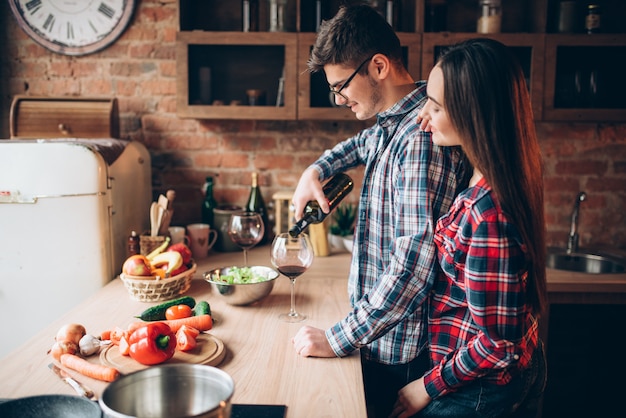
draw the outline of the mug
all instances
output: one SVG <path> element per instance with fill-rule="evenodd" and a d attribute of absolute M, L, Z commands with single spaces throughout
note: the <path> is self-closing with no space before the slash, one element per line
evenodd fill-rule
<path fill-rule="evenodd" d="M 197 223 L 195 224 L 191 224 L 187 226 L 188 235 L 192 254 L 195 260 L 199 260 L 207 257 L 209 249 L 213 247 L 217 238 L 217 230 L 212 230 L 208 224 Z"/>
<path fill-rule="evenodd" d="M 172 226 L 168 228 L 168 231 L 170 235 L 171 240 L 171 244 L 183 243 L 188 246 L 189 246 L 189 239 L 190 238 L 185 235 L 185 228 L 180 226 Z"/>

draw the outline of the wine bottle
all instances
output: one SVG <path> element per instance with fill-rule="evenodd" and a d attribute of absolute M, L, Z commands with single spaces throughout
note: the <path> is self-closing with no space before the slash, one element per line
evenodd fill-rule
<path fill-rule="evenodd" d="M 208 224 L 213 228 L 216 226 L 213 223 L 214 219 L 213 212 L 216 207 L 217 207 L 217 203 L 213 195 L 213 177 L 207 177 L 204 186 L 205 193 L 205 197 L 202 205 L 202 222 Z"/>
<path fill-rule="evenodd" d="M 323 186 L 323 192 L 327 199 L 330 209 L 329 213 L 338 206 L 341 201 L 348 195 L 353 188 L 353 181 L 349 176 L 344 173 L 340 173 L 336 175 Z M 297 236 L 301 233 L 311 224 L 321 223 L 326 218 L 328 214 L 324 213 L 317 201 L 309 201 L 304 209 L 303 217 L 295 223 L 293 227 L 289 230 L 289 234 L 293 237 Z"/>
<path fill-rule="evenodd" d="M 263 197 L 260 188 L 258 184 L 258 175 L 255 171 L 252 174 L 252 180 L 250 192 L 248 200 L 246 206 L 246 211 L 253 212 L 260 214 L 264 224 L 265 228 L 265 233 L 263 238 L 260 243 L 264 243 L 268 240 L 271 233 L 271 228 L 268 221 L 267 211 Z"/>

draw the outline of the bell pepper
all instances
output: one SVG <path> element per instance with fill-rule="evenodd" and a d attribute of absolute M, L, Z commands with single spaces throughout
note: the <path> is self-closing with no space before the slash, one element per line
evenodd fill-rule
<path fill-rule="evenodd" d="M 153 365 L 162 363 L 172 358 L 175 352 L 177 343 L 175 334 L 168 325 L 162 322 L 153 322 L 140 327 L 133 332 L 129 339 L 130 349 L 129 353 L 132 358 L 142 364 L 147 365 Z"/>

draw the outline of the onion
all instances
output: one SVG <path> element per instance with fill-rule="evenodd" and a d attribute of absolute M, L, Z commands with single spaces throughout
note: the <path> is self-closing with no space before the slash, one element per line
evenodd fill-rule
<path fill-rule="evenodd" d="M 55 340 L 58 342 L 68 341 L 73 343 L 78 346 L 80 340 L 86 333 L 85 327 L 79 324 L 66 324 L 58 330 Z"/>
<path fill-rule="evenodd" d="M 59 361 L 62 354 L 76 354 L 79 350 L 78 345 L 70 341 L 56 341 L 53 345 L 49 352 L 52 354 L 53 358 Z"/>

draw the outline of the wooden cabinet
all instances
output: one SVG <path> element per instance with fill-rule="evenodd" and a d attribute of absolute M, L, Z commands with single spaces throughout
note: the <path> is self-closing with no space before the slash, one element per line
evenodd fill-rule
<path fill-rule="evenodd" d="M 403 45 L 407 67 L 415 79 L 426 79 L 440 51 L 450 44 L 473 37 L 486 36 L 499 40 L 512 48 L 527 75 L 535 119 L 554 121 L 620 121 L 626 119 L 626 83 L 614 62 L 626 52 L 626 35 L 622 23 L 626 17 L 626 2 L 619 0 L 597 0 L 602 12 L 601 21 L 602 33 L 585 34 L 585 14 L 587 2 L 580 0 L 573 12 L 571 33 L 562 33 L 561 0 L 510 0 L 502 3 L 501 32 L 492 34 L 480 34 L 476 32 L 479 9 L 479 0 L 398 0 L 393 2 L 395 11 L 387 17 L 397 31 Z M 323 73 L 309 74 L 306 64 L 320 19 L 332 17 L 345 0 L 286 0 L 284 12 L 285 31 L 270 32 L 270 0 L 258 0 L 257 32 L 242 32 L 242 1 L 227 2 L 216 0 L 179 0 L 179 28 L 177 48 L 177 112 L 180 117 L 222 119 L 327 120 L 353 120 L 354 116 L 349 110 L 334 107 L 328 96 L 328 86 Z M 248 106 L 248 90 L 262 91 L 261 99 Z M 385 16 L 388 1 L 371 0 Z"/>

